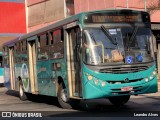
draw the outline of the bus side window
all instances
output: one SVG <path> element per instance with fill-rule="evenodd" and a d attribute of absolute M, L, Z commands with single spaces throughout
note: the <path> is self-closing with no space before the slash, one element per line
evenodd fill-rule
<path fill-rule="evenodd" d="M 53 32 L 53 36 L 54 44 L 61 42 L 62 39 L 60 38 L 62 37 L 61 34 L 61 30 L 59 29 L 60 30 L 56 30 Z"/>
<path fill-rule="evenodd" d="M 7 65 L 9 64 L 8 53 L 8 47 L 4 47 L 3 50 L 4 55 L 3 59 L 5 60 L 1 60 L 5 62 L 3 63 Z"/>
<path fill-rule="evenodd" d="M 53 32 L 50 32 L 49 35 L 50 44 L 52 45 L 53 43 Z"/>
<path fill-rule="evenodd" d="M 50 58 L 52 59 L 63 58 L 64 54 L 64 41 L 63 37 L 64 39 L 63 34 L 63 30 L 61 29 L 60 29 L 53 31 L 53 32 L 52 36 L 53 35 L 52 37 L 50 49 Z M 53 39 L 53 44 L 52 42 Z"/>
<path fill-rule="evenodd" d="M 24 52 L 25 51 L 27 50 L 27 41 L 25 39 L 23 42 L 23 48 L 22 46 Z"/>
<path fill-rule="evenodd" d="M 49 46 L 48 33 L 46 33 L 41 35 L 37 38 L 39 38 L 38 43 L 38 60 L 41 60 L 48 59 L 49 49 L 48 44 Z"/>
<path fill-rule="evenodd" d="M 15 63 L 17 63 L 17 43 L 15 43 L 14 47 L 15 51 L 14 51 Z"/>
<path fill-rule="evenodd" d="M 48 43 L 47 34 L 44 34 L 40 35 L 40 46 L 43 47 L 47 45 L 48 45 Z"/>
<path fill-rule="evenodd" d="M 28 57 L 27 59 L 27 42 L 28 41 L 24 40 L 22 42 L 22 62 L 23 62 L 27 61 Z"/>
<path fill-rule="evenodd" d="M 15 45 L 15 62 L 17 63 L 21 63 L 22 61 L 22 57 L 21 59 L 22 53 L 22 46 L 21 42 L 17 42 Z"/>

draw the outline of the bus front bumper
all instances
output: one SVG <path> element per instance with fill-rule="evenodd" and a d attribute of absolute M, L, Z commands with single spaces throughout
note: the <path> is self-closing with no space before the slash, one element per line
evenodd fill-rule
<path fill-rule="evenodd" d="M 91 82 L 87 82 L 84 87 L 83 96 L 84 99 L 89 99 L 100 98 L 104 98 L 117 96 L 130 95 L 134 95 L 150 93 L 154 93 L 158 91 L 157 76 L 156 76 L 151 80 L 142 84 L 138 83 L 138 82 L 133 84 L 129 83 L 113 85 L 106 84 L 106 86 L 102 86 L 97 84 L 97 85 L 92 84 Z M 126 91 L 128 90 L 124 91 L 122 89 L 125 88 L 131 88 L 133 89 Z"/>

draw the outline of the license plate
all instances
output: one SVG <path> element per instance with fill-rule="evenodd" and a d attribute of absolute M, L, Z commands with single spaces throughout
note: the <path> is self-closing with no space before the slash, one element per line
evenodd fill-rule
<path fill-rule="evenodd" d="M 121 88 L 121 91 L 132 91 L 133 89 L 133 87 L 131 86 L 127 86 L 129 87 L 125 87 Z"/>

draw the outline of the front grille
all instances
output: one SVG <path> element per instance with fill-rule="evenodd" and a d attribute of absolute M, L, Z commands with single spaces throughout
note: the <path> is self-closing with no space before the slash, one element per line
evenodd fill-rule
<path fill-rule="evenodd" d="M 122 67 L 110 68 L 100 69 L 101 74 L 102 73 L 106 73 L 119 74 L 132 73 L 146 70 L 150 67 L 148 66 L 133 66 L 129 67 Z"/>
<path fill-rule="evenodd" d="M 117 80 L 111 81 L 107 80 L 106 82 L 108 82 L 110 84 L 118 84 L 129 83 L 138 82 L 144 79 L 142 78 L 138 79 L 130 80 L 127 82 L 126 82 L 123 80 Z"/>

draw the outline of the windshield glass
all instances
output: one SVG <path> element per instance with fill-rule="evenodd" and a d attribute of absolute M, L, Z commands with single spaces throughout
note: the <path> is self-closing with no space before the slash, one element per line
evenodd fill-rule
<path fill-rule="evenodd" d="M 122 32 L 124 43 L 125 55 L 127 59 L 127 56 L 131 56 L 132 58 L 132 59 L 131 63 L 142 62 L 149 62 L 153 60 L 153 58 L 151 56 L 152 53 L 150 45 L 151 45 L 151 33 L 149 29 L 147 28 L 133 28 L 135 29 L 128 28 L 124 28 L 123 27 Z M 127 60 L 126 61 L 127 63 Z"/>
<path fill-rule="evenodd" d="M 151 57 L 150 42 L 151 33 L 149 29 L 145 28 L 115 28 L 107 29 L 103 26 L 99 28 L 92 28 L 85 30 L 84 29 L 83 49 L 83 59 L 86 64 L 90 64 L 94 65 L 99 64 L 129 64 L 147 62 L 148 62 L 154 59 Z"/>

